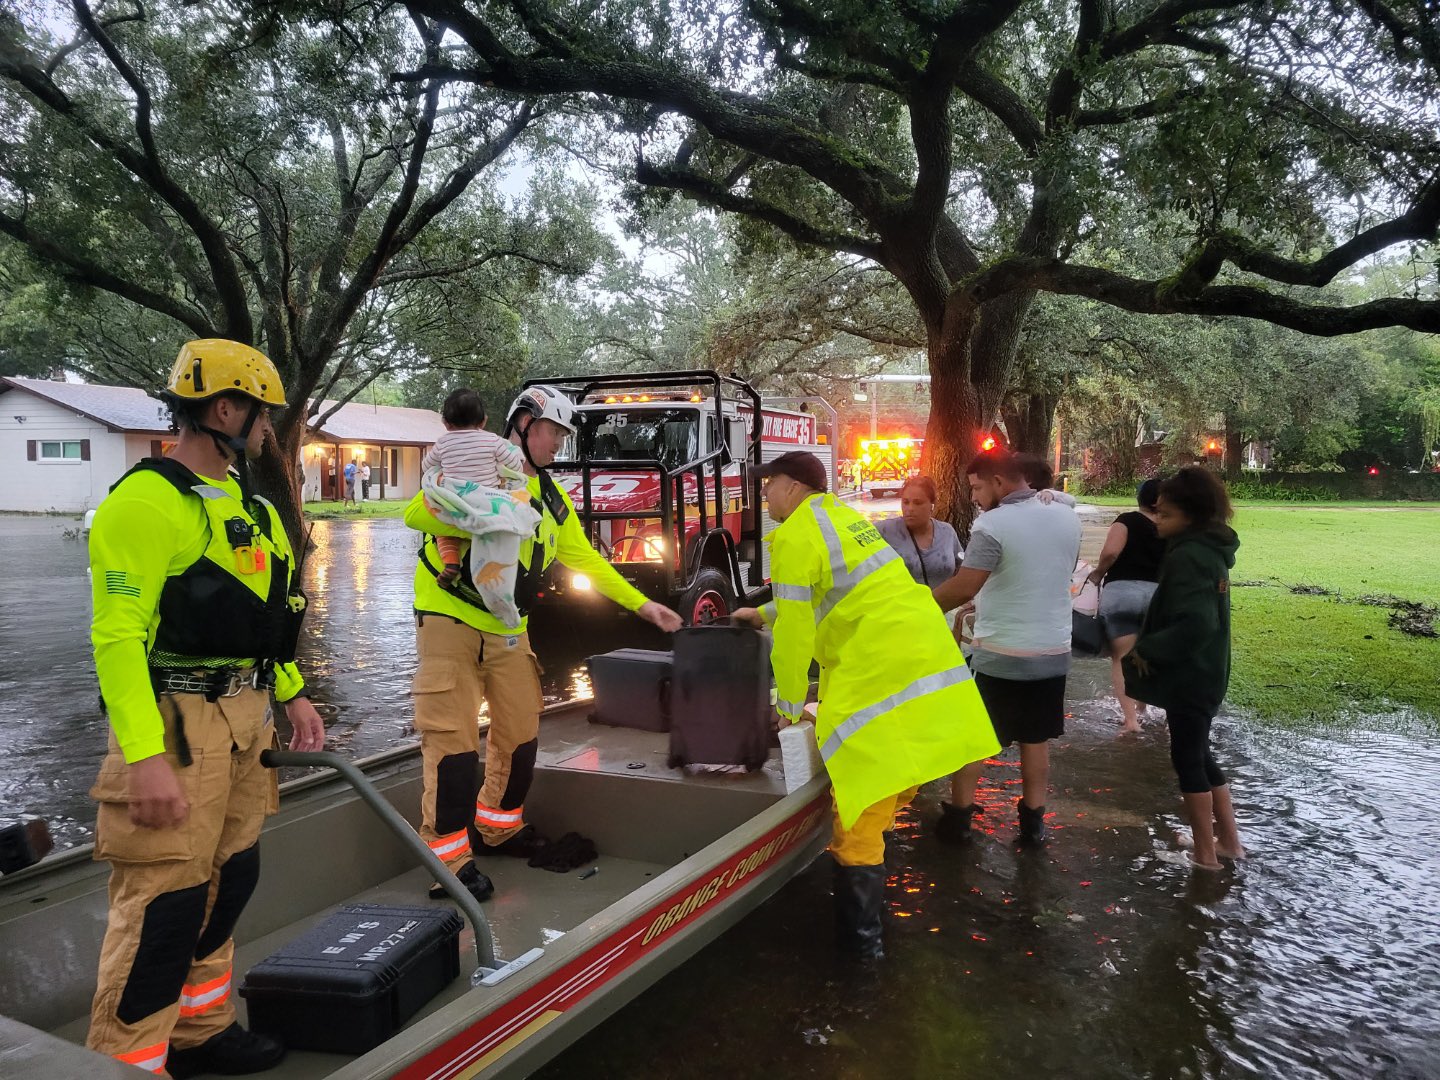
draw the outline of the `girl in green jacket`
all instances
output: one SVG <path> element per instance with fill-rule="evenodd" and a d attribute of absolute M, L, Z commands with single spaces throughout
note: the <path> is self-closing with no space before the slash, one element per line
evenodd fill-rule
<path fill-rule="evenodd" d="M 1171 754 L 1195 839 L 1192 862 L 1198 868 L 1219 870 L 1219 858 L 1240 859 L 1245 854 L 1238 835 L 1229 786 L 1209 747 L 1210 728 L 1226 694 L 1231 666 L 1229 576 L 1240 541 L 1228 524 L 1233 512 L 1223 484 L 1209 469 L 1191 465 L 1160 485 L 1156 517 L 1157 533 L 1168 543 L 1157 588 L 1146 614 L 1137 643 L 1125 659 L 1126 694 L 1165 709 L 1171 738 Z"/>

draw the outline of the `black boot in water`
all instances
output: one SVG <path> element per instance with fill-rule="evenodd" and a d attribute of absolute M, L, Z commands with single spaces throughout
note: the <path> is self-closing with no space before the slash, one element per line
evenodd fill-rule
<path fill-rule="evenodd" d="M 948 844 L 964 844 L 971 840 L 973 833 L 972 825 L 974 816 L 981 811 L 975 803 L 965 807 L 959 807 L 947 802 L 941 802 L 941 816 L 936 826 L 936 835 L 939 840 Z"/>
<path fill-rule="evenodd" d="M 1022 798 L 1017 801 L 1019 817 L 1019 839 L 1021 843 L 1033 845 L 1042 845 L 1047 840 L 1047 829 L 1044 821 L 1045 807 L 1031 809 L 1025 804 Z"/>
<path fill-rule="evenodd" d="M 198 1046 L 184 1049 L 170 1048 L 165 1071 L 175 1080 L 180 1080 L 204 1074 L 245 1075 L 266 1071 L 278 1065 L 286 1053 L 284 1046 L 269 1036 L 246 1030 L 238 1022 Z"/>
<path fill-rule="evenodd" d="M 878 960 L 884 957 L 883 945 L 882 916 L 884 889 L 887 873 L 884 866 L 845 866 L 835 863 L 834 883 L 837 946 L 842 952 L 863 960 Z"/>

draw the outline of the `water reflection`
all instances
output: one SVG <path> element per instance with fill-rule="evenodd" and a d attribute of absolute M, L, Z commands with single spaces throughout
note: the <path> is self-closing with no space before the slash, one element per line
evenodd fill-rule
<path fill-rule="evenodd" d="M 88 635 L 90 605 L 85 544 L 64 534 L 75 526 L 69 519 L 0 516 L 0 562 L 11 574 L 0 600 L 0 733 L 7 751 L 0 759 L 0 814 L 33 813 L 49 817 L 59 847 L 88 842 L 95 812 L 87 793 L 105 746 L 106 730 L 101 716 Z M 330 748 L 356 758 L 415 738 L 409 686 L 416 666 L 412 606 L 416 535 L 397 520 L 317 521 L 302 572 L 311 606 L 300 645 L 300 664 L 327 725 Z M 563 624 L 538 626 L 532 641 L 543 666 L 543 693 L 550 702 L 590 693 L 584 658 L 597 648 L 581 628 Z M 648 627 L 634 621 L 606 624 L 606 647 L 656 644 Z"/>

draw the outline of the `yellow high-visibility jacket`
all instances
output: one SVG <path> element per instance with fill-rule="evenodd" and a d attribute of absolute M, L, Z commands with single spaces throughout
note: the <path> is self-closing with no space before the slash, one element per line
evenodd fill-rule
<path fill-rule="evenodd" d="M 832 782 L 841 825 L 848 830 L 868 806 L 999 752 L 999 745 L 980 696 L 949 627 L 930 590 L 913 581 L 902 560 L 868 519 L 827 494 L 812 496 L 770 535 L 773 600 L 760 610 L 775 634 L 772 655 L 780 712 L 793 721 L 802 717 L 812 656 L 820 665 L 817 737 Z"/>

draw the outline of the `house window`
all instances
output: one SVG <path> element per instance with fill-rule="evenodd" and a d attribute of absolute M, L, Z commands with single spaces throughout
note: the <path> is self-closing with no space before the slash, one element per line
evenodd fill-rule
<path fill-rule="evenodd" d="M 66 440 L 64 441 L 43 441 L 39 443 L 40 452 L 39 456 L 41 460 L 68 461 L 82 461 L 82 445 L 80 440 Z"/>

